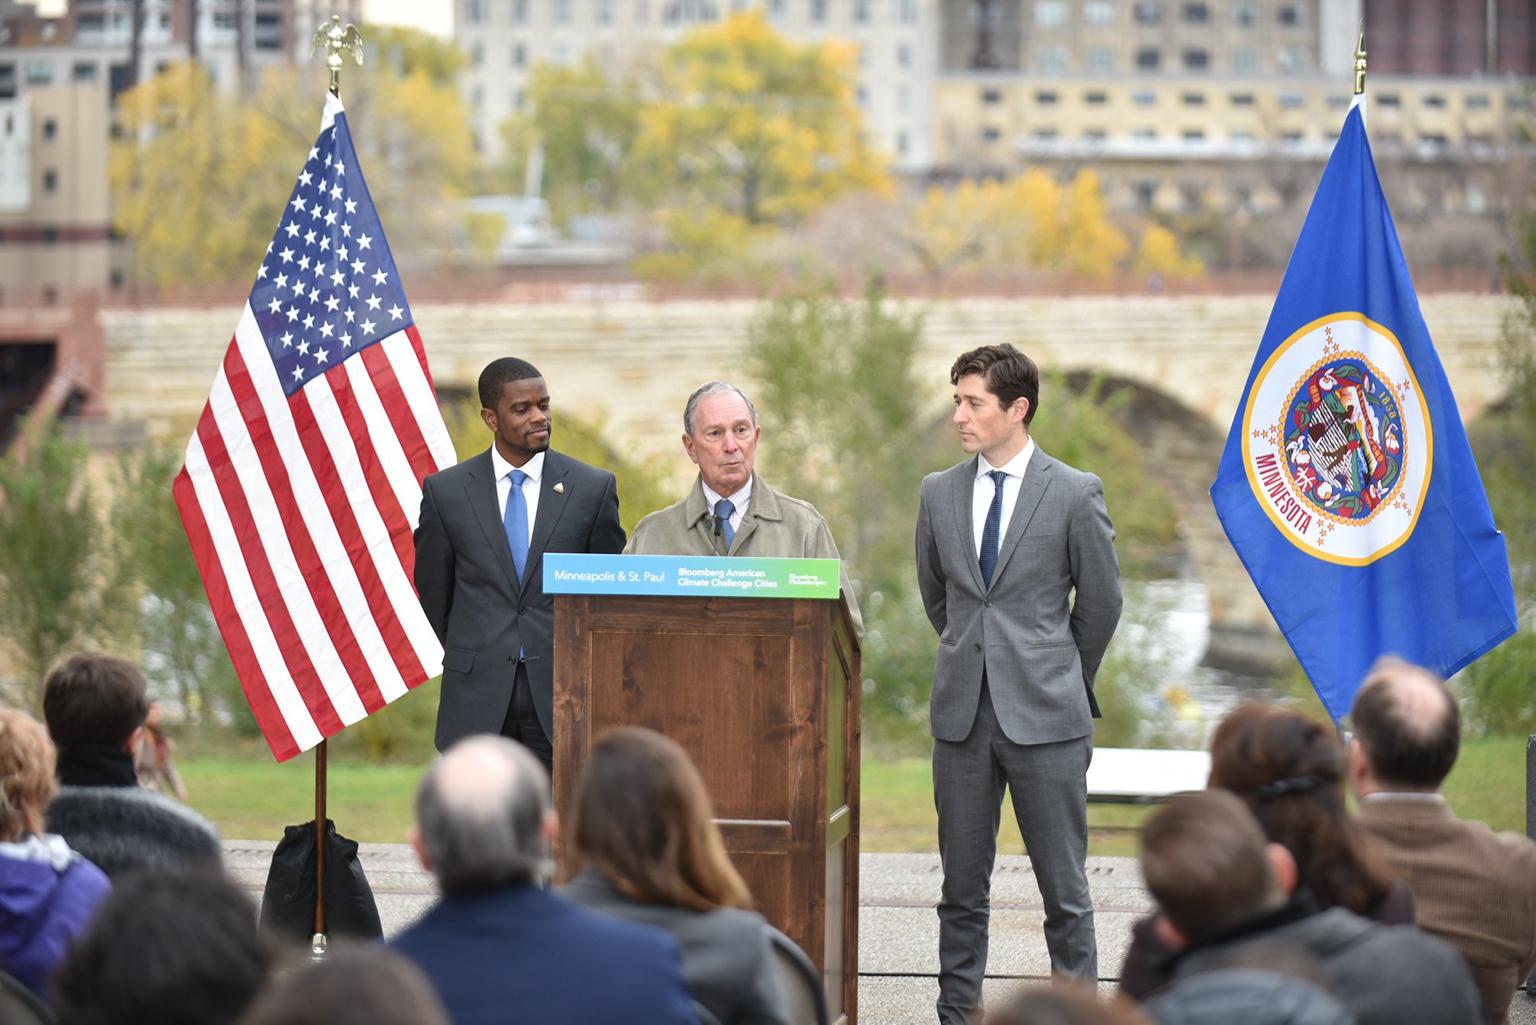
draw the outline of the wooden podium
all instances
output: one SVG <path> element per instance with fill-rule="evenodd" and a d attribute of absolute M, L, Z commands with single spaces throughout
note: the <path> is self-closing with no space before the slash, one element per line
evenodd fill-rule
<path fill-rule="evenodd" d="M 674 738 L 694 760 L 708 788 L 727 849 L 765 917 L 799 944 L 822 971 L 831 1021 L 856 1023 L 860 710 L 860 649 L 842 600 L 558 594 L 555 598 L 555 800 L 562 818 L 571 812 L 578 775 L 594 738 L 615 725 L 647 726 Z"/>

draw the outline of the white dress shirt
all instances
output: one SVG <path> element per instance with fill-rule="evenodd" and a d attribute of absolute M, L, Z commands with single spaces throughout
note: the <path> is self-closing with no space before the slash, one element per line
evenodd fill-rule
<path fill-rule="evenodd" d="M 528 476 L 521 486 L 528 512 L 527 523 L 530 545 L 539 499 L 544 452 L 537 453 L 521 467 L 513 467 L 493 445 L 491 452 L 496 481 L 496 486 L 499 510 L 505 524 L 507 503 L 512 485 L 511 475 L 514 469 L 520 469 Z"/>
<path fill-rule="evenodd" d="M 744 513 L 750 502 L 753 478 L 749 476 L 747 482 L 736 492 L 728 496 L 719 496 L 701 477 L 701 484 L 708 508 L 712 515 L 718 503 L 724 497 L 733 504 L 733 511 L 728 520 L 733 533 L 739 529 Z"/>
<path fill-rule="evenodd" d="M 1008 475 L 1003 484 L 1003 501 L 998 539 L 999 551 L 1008 530 L 1026 469 L 1037 447 L 1031 437 L 1025 446 L 1016 456 L 1001 467 L 993 467 L 984 455 L 978 455 L 978 471 L 973 491 L 973 514 L 974 544 L 979 560 L 987 516 L 993 501 L 996 488 L 989 474 L 994 470 L 1001 470 Z"/>

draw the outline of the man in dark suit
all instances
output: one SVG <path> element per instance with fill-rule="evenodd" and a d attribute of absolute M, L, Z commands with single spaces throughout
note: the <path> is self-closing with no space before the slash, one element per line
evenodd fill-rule
<path fill-rule="evenodd" d="M 1459 753 L 1460 719 L 1456 698 L 1443 681 L 1427 670 L 1393 657 L 1379 660 L 1356 695 L 1351 712 L 1350 781 L 1359 802 L 1358 822 L 1414 894 L 1418 927 L 1455 947 L 1467 960 L 1482 996 L 1487 1023 L 1503 1025 L 1514 993 L 1536 967 L 1536 844 L 1516 832 L 1495 832 L 1483 823 L 1458 818 L 1439 791 Z"/>
<path fill-rule="evenodd" d="M 539 371 L 524 360 L 507 357 L 492 362 L 481 374 L 478 387 L 483 420 L 495 437 L 490 450 L 425 479 L 416 544 L 415 584 L 424 610 L 446 651 L 435 742 L 441 752 L 465 735 L 500 732 L 529 748 L 550 771 L 553 757 L 553 600 L 543 592 L 540 565 L 544 552 L 619 553 L 625 545 L 614 475 L 549 449 L 552 423 L 549 393 Z"/>
<path fill-rule="evenodd" d="M 455 1025 L 632 1025 L 696 1025 L 698 1020 L 682 971 L 678 943 L 662 929 L 588 911 L 540 886 L 547 872 L 547 855 L 556 831 L 546 774 L 527 750 L 496 736 L 475 736 L 456 745 L 427 771 L 417 793 L 417 823 L 410 837 L 424 868 L 436 876 L 443 898 L 391 944 L 420 967 L 434 985 Z"/>
<path fill-rule="evenodd" d="M 1099 714 L 1091 685 L 1121 613 L 1121 596 L 1113 533 L 1099 479 L 1055 460 L 1037 448 L 1028 431 L 1039 401 L 1039 373 L 1033 362 L 1009 344 L 978 348 L 959 357 L 952 367 L 956 426 L 970 459 L 923 479 L 916 534 L 917 576 L 927 616 L 940 636 L 930 704 L 935 798 L 943 879 L 940 918 L 940 1022 L 961 1025 L 978 1009 L 987 958 L 990 883 L 1004 787 L 1008 789 L 1045 906 L 1045 933 L 1053 971 L 1092 980 L 1097 976 L 1096 939 L 1086 872 L 1086 772 L 1092 752 L 1093 718 Z"/>

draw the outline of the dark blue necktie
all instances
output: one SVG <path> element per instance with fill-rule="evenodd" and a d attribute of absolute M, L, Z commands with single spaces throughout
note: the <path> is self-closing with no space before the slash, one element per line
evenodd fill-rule
<path fill-rule="evenodd" d="M 510 473 L 511 485 L 504 510 L 504 526 L 519 583 L 521 583 L 525 569 L 529 550 L 528 509 L 522 486 L 529 476 L 521 469 L 515 469 Z"/>
<path fill-rule="evenodd" d="M 732 501 L 722 498 L 715 504 L 714 513 L 719 520 L 725 543 L 725 549 L 728 553 L 734 539 L 735 529 L 731 523 L 731 518 L 735 510 Z"/>
<path fill-rule="evenodd" d="M 995 491 L 988 512 L 983 531 L 979 560 L 981 573 L 986 585 L 990 586 L 997 563 L 1004 495 L 1004 483 L 1008 476 L 1004 471 L 994 470 L 988 473 L 995 485 Z"/>

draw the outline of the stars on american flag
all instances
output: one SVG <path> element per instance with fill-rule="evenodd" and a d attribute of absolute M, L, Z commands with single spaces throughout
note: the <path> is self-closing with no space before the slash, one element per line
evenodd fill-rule
<path fill-rule="evenodd" d="M 286 392 L 290 394 L 367 346 L 406 327 L 412 319 L 393 261 L 362 177 L 345 173 L 357 161 L 344 120 L 327 129 L 309 155 L 257 274 L 250 304 Z"/>

